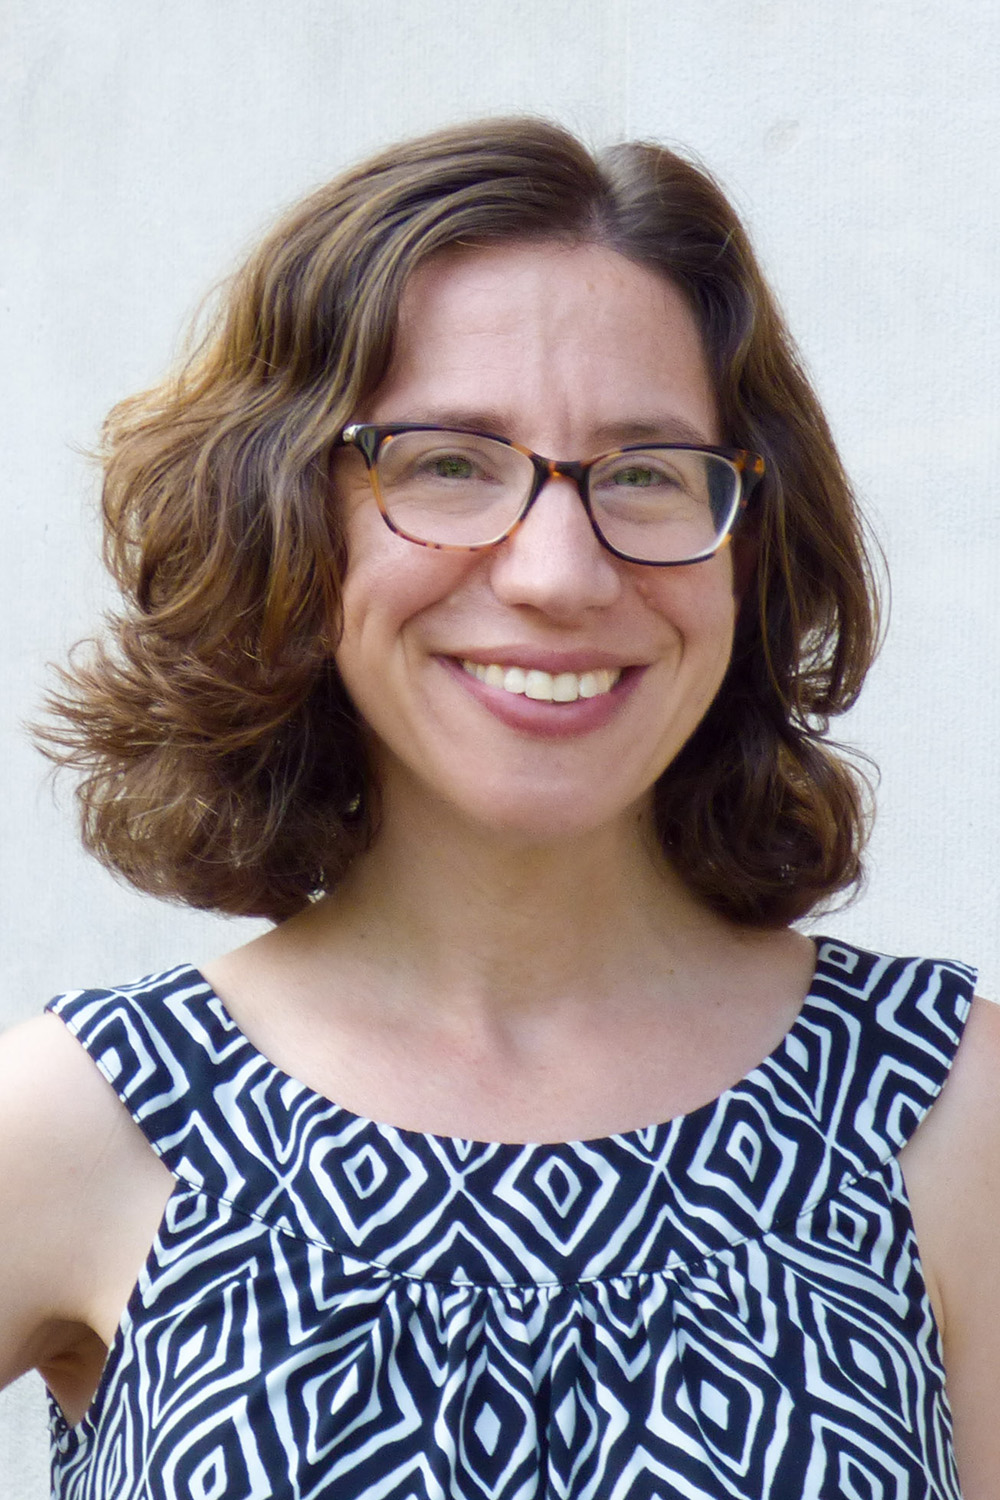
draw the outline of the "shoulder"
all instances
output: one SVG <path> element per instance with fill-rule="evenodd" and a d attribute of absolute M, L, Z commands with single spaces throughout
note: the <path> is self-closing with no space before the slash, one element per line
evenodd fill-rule
<path fill-rule="evenodd" d="M 15 1143 L 19 1149 L 62 1148 L 47 1158 L 49 1171 L 58 1171 L 66 1153 L 78 1160 L 92 1150 L 100 1151 L 120 1129 L 124 1113 L 110 1088 L 63 1023 L 53 1015 L 44 1015 L 9 1030 L 0 1039 L 0 1149 L 5 1157 L 12 1157 Z"/>
<path fill-rule="evenodd" d="M 976 996 L 943 1090 L 901 1156 L 915 1212 L 928 1213 L 928 1228 L 944 1231 L 935 1221 L 941 1215 L 929 1213 L 933 1202 L 968 1200 L 965 1206 L 974 1215 L 1000 1208 L 1000 1006 Z M 998 1268 L 1000 1264 L 1000 1241 L 998 1237 Z"/>
<path fill-rule="evenodd" d="M 73 1214 L 88 1212 L 98 1216 L 112 1209 L 121 1188 L 133 1175 L 158 1164 L 151 1148 L 91 1059 L 59 1019 L 47 1014 L 10 1030 L 0 1038 L 0 1219 L 7 1225 L 26 1224 L 40 1231 Z M 18 1200 L 20 1211 L 15 1218 L 4 1209 L 12 1209 Z"/>
<path fill-rule="evenodd" d="M 1000 1391 L 995 1374 L 1000 1364 L 1000 1006 L 976 997 L 946 1085 L 901 1157 L 921 1256 L 941 1329 L 963 1491 L 971 1500 L 1000 1493 Z"/>
<path fill-rule="evenodd" d="M 5 1226 L 0 1242 L 0 1383 L 36 1362 L 48 1328 L 65 1323 L 91 1324 L 98 1317 L 105 1276 L 116 1276 L 118 1254 L 134 1255 L 130 1241 L 149 1200 L 169 1189 L 169 1175 L 82 1048 L 58 1019 L 47 1014 L 17 1027 L 0 1036 L 0 1222 Z"/>

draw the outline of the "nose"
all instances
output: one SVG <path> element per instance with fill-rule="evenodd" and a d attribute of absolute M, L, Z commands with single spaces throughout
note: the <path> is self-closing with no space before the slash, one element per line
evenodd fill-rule
<path fill-rule="evenodd" d="M 519 526 L 493 553 L 491 580 L 495 594 L 506 604 L 531 607 L 555 619 L 569 621 L 594 608 L 606 608 L 617 600 L 623 583 L 619 562 L 602 546 L 592 528 L 575 481 L 561 476 L 548 480 Z"/>

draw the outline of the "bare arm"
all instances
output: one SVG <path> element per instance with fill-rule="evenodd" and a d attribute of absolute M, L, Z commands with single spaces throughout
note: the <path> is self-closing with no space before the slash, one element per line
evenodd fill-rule
<path fill-rule="evenodd" d="M 922 1260 L 935 1299 L 942 1331 L 949 1397 L 954 1419 L 956 1452 L 964 1500 L 995 1500 L 1000 1494 L 1000 1007 L 977 999 L 945 1090 L 902 1156 Z"/>
<path fill-rule="evenodd" d="M 33 1367 L 41 1369 L 68 1410 L 85 1408 L 101 1363 L 160 1218 L 173 1182 L 99 1073 L 59 1020 L 43 1016 L 0 1037 L 0 1322 L 0 1386 Z"/>

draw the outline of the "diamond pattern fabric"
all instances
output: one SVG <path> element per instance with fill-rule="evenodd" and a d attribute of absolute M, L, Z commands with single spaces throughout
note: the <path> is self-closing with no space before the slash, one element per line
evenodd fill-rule
<path fill-rule="evenodd" d="M 53 1405 L 53 1494 L 63 1500 L 557 1500 L 959 1500 L 938 1335 L 920 1268 L 898 1155 L 945 1082 L 971 1001 L 972 972 L 958 964 L 884 957 L 821 939 L 813 985 L 799 1017 L 776 1052 L 715 1101 L 681 1118 L 596 1141 L 527 1146 L 432 1137 L 359 1118 L 289 1078 L 253 1048 L 197 971 L 186 966 L 123 988 L 69 993 L 52 1002 L 175 1176 L 177 1187 L 125 1313 L 91 1409 L 72 1429 Z"/>

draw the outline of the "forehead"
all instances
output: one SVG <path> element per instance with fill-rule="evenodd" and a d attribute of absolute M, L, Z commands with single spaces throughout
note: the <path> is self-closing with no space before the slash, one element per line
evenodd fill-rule
<path fill-rule="evenodd" d="M 661 422 L 673 418 L 705 441 L 718 441 L 715 397 L 700 334 L 685 298 L 666 277 L 601 245 L 542 242 L 448 249 L 431 258 L 412 275 L 402 298 L 393 360 L 368 415 L 370 420 L 417 420 L 485 426 L 531 442 L 525 427 L 535 424 L 567 434 L 594 427 Z"/>

